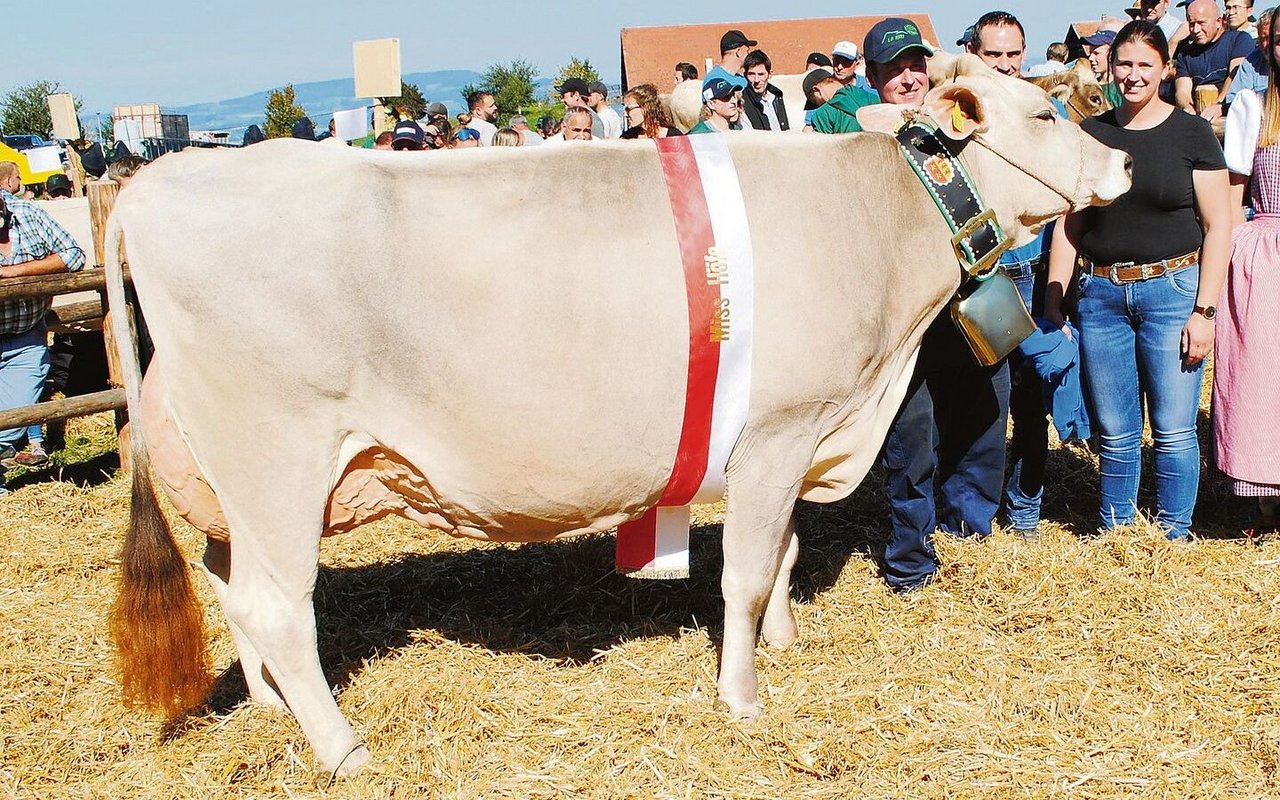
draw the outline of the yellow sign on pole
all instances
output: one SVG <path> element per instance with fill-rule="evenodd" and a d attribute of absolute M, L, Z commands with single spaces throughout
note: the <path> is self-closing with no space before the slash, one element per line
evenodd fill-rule
<path fill-rule="evenodd" d="M 70 93 L 59 93 L 46 96 L 52 122 L 53 135 L 56 139 L 73 141 L 81 138 L 80 127 L 75 108 L 74 99 Z"/>
<path fill-rule="evenodd" d="M 398 97 L 401 91 L 401 68 L 400 49 L 398 37 L 388 39 L 359 41 L 353 44 L 355 84 L 355 97 Z"/>

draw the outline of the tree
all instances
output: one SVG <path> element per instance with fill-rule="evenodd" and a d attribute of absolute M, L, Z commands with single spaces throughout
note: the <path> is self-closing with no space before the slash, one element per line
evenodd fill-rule
<path fill-rule="evenodd" d="M 282 88 L 271 92 L 268 97 L 265 109 L 264 133 L 269 138 L 278 138 L 289 137 L 292 133 L 292 127 L 299 120 L 307 116 L 305 109 L 297 103 L 293 84 L 288 84 Z"/>
<path fill-rule="evenodd" d="M 526 61 L 518 59 L 505 65 L 501 64 L 491 65 L 483 75 L 481 84 L 485 90 L 491 92 L 498 107 L 500 120 L 503 124 L 511 116 L 534 104 L 535 83 L 538 69 Z"/>
<path fill-rule="evenodd" d="M 425 116 L 427 103 L 418 86 L 402 81 L 401 86 L 401 94 L 397 97 L 390 97 L 378 98 L 381 104 L 394 112 L 401 119 L 416 120 Z"/>
<path fill-rule="evenodd" d="M 555 88 L 570 78 L 580 78 L 588 83 L 601 80 L 598 71 L 593 67 L 588 59 L 580 59 L 574 55 L 566 66 L 562 67 L 549 93 L 551 97 L 558 100 L 558 95 L 554 94 Z"/>
<path fill-rule="evenodd" d="M 46 139 L 52 138 L 52 123 L 47 100 L 48 95 L 65 91 L 58 82 L 42 80 L 11 90 L 0 102 L 0 126 L 6 134 L 34 134 Z M 74 102 L 77 113 L 80 109 L 82 101 L 77 98 Z"/>

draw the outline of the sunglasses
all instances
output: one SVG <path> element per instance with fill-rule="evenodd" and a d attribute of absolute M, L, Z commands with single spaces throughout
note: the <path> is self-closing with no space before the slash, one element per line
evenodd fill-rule
<path fill-rule="evenodd" d="M 478 133 L 472 129 L 464 128 L 458 131 L 455 136 L 455 139 L 460 140 L 479 140 L 480 137 Z"/>

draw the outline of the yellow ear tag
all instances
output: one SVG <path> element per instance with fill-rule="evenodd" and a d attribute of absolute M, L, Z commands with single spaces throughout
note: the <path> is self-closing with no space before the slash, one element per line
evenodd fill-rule
<path fill-rule="evenodd" d="M 961 108 L 960 103 L 953 104 L 952 115 L 952 120 L 953 128 L 957 133 L 961 132 L 965 129 L 965 125 L 968 119 Z"/>

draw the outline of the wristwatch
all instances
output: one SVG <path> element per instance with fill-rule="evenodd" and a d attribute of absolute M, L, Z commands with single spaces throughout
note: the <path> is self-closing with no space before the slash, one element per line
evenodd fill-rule
<path fill-rule="evenodd" d="M 1196 305 L 1193 310 L 1194 313 L 1200 313 L 1206 320 L 1213 320 L 1216 316 L 1216 306 L 1202 306 Z"/>

